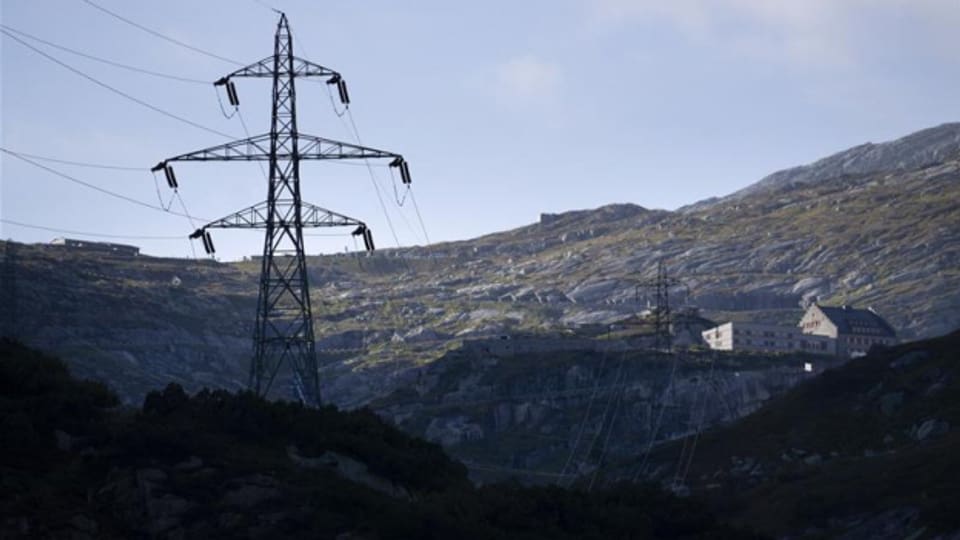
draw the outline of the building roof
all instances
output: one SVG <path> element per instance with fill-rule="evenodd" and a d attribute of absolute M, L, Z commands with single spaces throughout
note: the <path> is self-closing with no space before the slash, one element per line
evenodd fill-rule
<path fill-rule="evenodd" d="M 54 245 L 81 245 L 86 247 L 116 250 L 139 250 L 139 246 L 125 244 L 106 242 L 78 239 L 62 237 L 58 237 L 53 239 L 50 243 Z"/>
<path fill-rule="evenodd" d="M 861 334 L 891 337 L 896 337 L 896 332 L 883 318 L 870 309 L 858 309 L 847 306 L 834 307 L 817 305 L 824 314 L 837 328 L 838 334 Z"/>

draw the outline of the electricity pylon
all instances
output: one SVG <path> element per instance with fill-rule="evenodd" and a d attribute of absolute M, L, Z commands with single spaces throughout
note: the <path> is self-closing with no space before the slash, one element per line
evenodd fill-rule
<path fill-rule="evenodd" d="M 638 284 L 636 294 L 639 302 L 640 288 L 654 289 L 655 304 L 653 308 L 654 324 L 655 350 L 672 351 L 672 336 L 671 332 L 672 318 L 669 296 L 669 290 L 670 286 L 684 285 L 680 279 L 669 277 L 662 260 L 659 260 L 657 268 L 657 275 L 655 279 L 642 282 Z"/>
<path fill-rule="evenodd" d="M 267 200 L 200 227 L 189 237 L 201 239 L 207 252 L 215 252 L 208 228 L 266 228 L 261 266 L 257 314 L 253 337 L 254 351 L 249 374 L 249 385 L 258 395 L 266 396 L 282 364 L 289 361 L 299 398 L 306 404 L 314 406 L 320 403 L 319 380 L 309 288 L 304 255 L 303 227 L 356 226 L 353 235 L 362 236 L 367 250 L 374 249 L 371 232 L 362 221 L 301 201 L 300 178 L 300 160 L 315 160 L 392 158 L 390 165 L 399 169 L 404 184 L 410 184 L 409 168 L 403 157 L 399 154 L 299 133 L 297 125 L 295 78 L 325 77 L 328 84 L 336 85 L 342 102 L 348 106 L 349 98 L 342 76 L 337 72 L 293 55 L 292 37 L 285 13 L 281 13 L 275 36 L 273 55 L 220 78 L 213 85 L 225 87 L 230 103 L 235 106 L 239 104 L 233 77 L 271 78 L 273 83 L 271 129 L 268 133 L 168 158 L 154 167 L 154 171 L 163 170 L 171 188 L 177 189 L 177 181 L 170 163 L 192 161 L 269 161 L 269 173 Z"/>

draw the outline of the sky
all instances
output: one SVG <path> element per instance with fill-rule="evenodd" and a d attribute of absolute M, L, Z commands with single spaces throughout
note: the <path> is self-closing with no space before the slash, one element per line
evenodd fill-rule
<path fill-rule="evenodd" d="M 551 0 L 456 2 L 435 0 L 340 2 L 313 0 L 167 0 L 163 2 L 89 0 L 153 31 L 200 50 L 247 64 L 272 55 L 278 8 L 288 14 L 297 55 L 342 73 L 349 86 L 352 116 L 338 116 L 325 84 L 297 80 L 298 129 L 304 133 L 366 145 L 403 154 L 410 164 L 416 208 L 380 161 L 369 170 L 362 162 L 303 162 L 301 176 L 304 201 L 368 222 L 380 248 L 465 239 L 536 222 L 541 214 L 627 202 L 665 210 L 736 191 L 777 170 L 809 162 L 858 144 L 894 139 L 920 129 L 958 120 L 960 68 L 960 0 Z M 202 247 L 185 239 L 195 227 L 266 199 L 266 180 L 255 163 L 177 163 L 181 202 L 147 170 L 163 158 L 228 142 L 227 138 L 159 113 L 145 104 L 238 139 L 270 131 L 270 82 L 259 79 L 237 79 L 240 114 L 227 119 L 212 82 L 237 66 L 168 41 L 116 19 L 83 0 L 0 0 L 0 19 L 6 32 L 142 103 L 127 99 L 31 50 L 4 33 L 0 37 L 0 141 L 4 150 L 49 158 L 140 169 L 114 171 L 33 159 L 37 164 L 135 200 L 191 215 L 192 220 L 108 195 L 3 153 L 0 159 L 0 238 L 42 243 L 59 236 L 111 240 L 78 234 L 114 235 L 113 241 L 138 245 L 148 254 L 179 257 L 202 256 Z M 221 261 L 261 252 L 262 231 L 212 231 Z M 311 229 L 307 253 L 355 250 L 347 229 Z M 196 81 L 170 80 L 107 65 L 37 42 L 34 38 L 119 63 Z"/>

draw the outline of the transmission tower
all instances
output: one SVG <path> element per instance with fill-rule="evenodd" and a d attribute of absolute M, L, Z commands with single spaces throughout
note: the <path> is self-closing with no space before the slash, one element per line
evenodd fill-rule
<path fill-rule="evenodd" d="M 209 228 L 265 228 L 257 313 L 253 338 L 253 354 L 249 375 L 249 387 L 259 395 L 266 396 L 282 364 L 288 363 L 293 373 L 293 385 L 302 402 L 315 406 L 320 403 L 319 378 L 302 228 L 307 227 L 355 227 L 353 235 L 362 237 L 367 250 L 374 250 L 372 235 L 365 222 L 301 201 L 300 160 L 329 160 L 382 158 L 391 159 L 390 166 L 398 168 L 404 185 L 411 183 L 407 161 L 399 154 L 299 133 L 297 124 L 295 79 L 311 77 L 327 78 L 327 84 L 336 85 L 342 103 L 349 106 L 347 87 L 340 73 L 293 55 L 293 40 L 286 15 L 281 12 L 275 35 L 273 55 L 220 78 L 213 85 L 225 88 L 231 106 L 240 105 L 233 79 L 241 77 L 269 78 L 273 81 L 271 127 L 268 133 L 172 157 L 162 161 L 151 170 L 164 171 L 169 187 L 179 187 L 171 163 L 197 161 L 268 161 L 269 165 L 267 200 L 200 227 L 189 238 L 202 240 L 206 253 L 215 252 Z"/>
<path fill-rule="evenodd" d="M 654 317 L 654 325 L 655 349 L 667 351 L 672 351 L 672 335 L 671 331 L 672 321 L 672 315 L 670 306 L 669 291 L 671 286 L 684 285 L 680 279 L 669 277 L 662 260 L 657 264 L 657 274 L 655 279 L 644 281 L 637 285 L 636 293 L 638 304 L 640 300 L 640 292 L 641 288 L 654 291 L 655 304 L 651 310 Z"/>

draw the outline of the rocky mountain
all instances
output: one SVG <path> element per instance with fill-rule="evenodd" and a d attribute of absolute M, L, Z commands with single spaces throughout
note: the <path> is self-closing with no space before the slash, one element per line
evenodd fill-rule
<path fill-rule="evenodd" d="M 907 339 L 944 334 L 960 325 L 960 154 L 955 146 L 959 125 L 950 123 L 891 143 L 860 147 L 806 167 L 773 175 L 757 189 L 672 212 L 625 204 L 541 216 L 539 223 L 466 241 L 364 254 L 311 257 L 308 263 L 318 343 L 323 355 L 323 392 L 330 401 L 350 408 L 384 397 L 413 380 L 429 364 L 474 339 L 505 335 L 591 338 L 646 309 L 649 292 L 636 286 L 653 277 L 659 261 L 679 283 L 669 291 L 675 306 L 696 307 L 701 317 L 718 322 L 746 319 L 795 325 L 805 305 L 815 301 L 873 307 Z M 254 316 L 258 263 L 111 257 L 59 247 L 3 243 L 4 309 L 7 332 L 32 345 L 63 355 L 78 374 L 112 382 L 126 402 L 137 403 L 147 391 L 174 381 L 191 390 L 206 386 L 239 388 L 245 385 L 250 331 Z M 275 387 L 275 397 L 290 396 L 288 386 Z"/>
<path fill-rule="evenodd" d="M 752 194 L 775 191 L 787 187 L 828 181 L 843 176 L 854 176 L 885 172 L 900 172 L 922 169 L 948 161 L 960 152 L 960 123 L 950 123 L 917 132 L 897 140 L 878 144 L 867 143 L 819 160 L 812 164 L 779 171 L 740 191 L 736 192 L 728 197 L 734 199 L 742 198 Z"/>
<path fill-rule="evenodd" d="M 947 336 L 906 344 L 877 352 L 802 383 L 743 420 L 656 447 L 651 453 L 635 455 L 605 469 L 607 479 L 655 480 L 675 491 L 706 498 L 722 514 L 776 537 L 883 538 L 960 538 L 960 489 L 955 481 L 960 475 L 960 366 L 957 361 L 960 344 L 960 331 Z"/>

